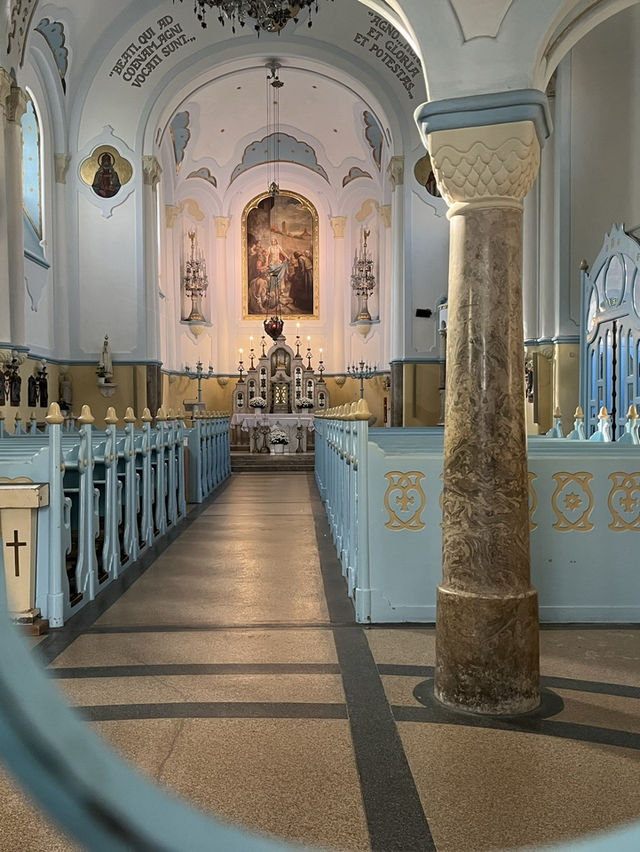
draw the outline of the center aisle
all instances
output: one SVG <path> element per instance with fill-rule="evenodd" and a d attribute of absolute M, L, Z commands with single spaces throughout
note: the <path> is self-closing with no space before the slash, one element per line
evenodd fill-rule
<path fill-rule="evenodd" d="M 207 503 L 194 508 L 164 553 L 151 552 L 63 627 L 40 639 L 34 651 L 69 699 L 95 729 L 152 779 L 214 814 L 310 847 L 381 852 L 483 852 L 498 849 L 544 847 L 640 818 L 640 631 L 637 625 L 553 625 L 540 634 L 544 701 L 539 709 L 517 720 L 452 713 L 432 697 L 436 631 L 430 625 L 357 625 L 312 473 L 236 473 Z M 0 770 L 0 852 L 70 852 L 77 849 L 29 804 L 15 784 Z"/>
<path fill-rule="evenodd" d="M 376 848 L 430 848 L 414 843 L 389 812 L 389 799 L 395 799 L 407 819 L 403 782 L 411 776 L 363 630 L 355 624 L 313 476 L 306 473 L 236 473 L 150 568 L 112 605 L 79 635 L 71 621 L 66 643 L 55 637 L 56 651 L 42 647 L 52 673 L 70 701 L 127 758 L 162 785 L 225 818 L 303 844 L 349 850 Z M 379 782 L 379 774 L 391 772 L 398 782 L 397 790 Z M 410 780 L 422 827 L 424 819 L 415 788 Z M 396 847 L 386 831 L 404 839 Z M 383 741 L 391 734 L 391 750 Z"/>

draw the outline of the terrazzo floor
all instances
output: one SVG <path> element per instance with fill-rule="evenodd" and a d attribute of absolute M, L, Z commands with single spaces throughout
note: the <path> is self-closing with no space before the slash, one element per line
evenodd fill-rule
<path fill-rule="evenodd" d="M 209 502 L 191 513 L 184 531 L 116 601 L 99 598 L 60 630 L 49 633 L 33 648 L 59 687 L 97 732 L 157 783 L 228 820 L 304 845 L 339 850 L 432 850 L 458 852 L 548 846 L 640 818 L 640 630 L 632 627 L 542 629 L 541 648 L 544 700 L 540 712 L 515 720 L 498 720 L 451 713 L 433 700 L 434 628 L 408 626 L 363 628 L 356 626 L 313 477 L 305 473 L 237 473 Z M 0 774 L 0 851 L 61 852 L 78 848 L 32 806 L 6 774 Z"/>

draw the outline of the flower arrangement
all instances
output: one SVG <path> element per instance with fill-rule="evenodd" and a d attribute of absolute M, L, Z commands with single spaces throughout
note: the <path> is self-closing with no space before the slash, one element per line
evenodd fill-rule
<path fill-rule="evenodd" d="M 258 396 L 250 400 L 249 405 L 250 407 L 256 409 L 258 408 L 263 409 L 266 405 L 266 400 L 262 397 Z"/>
<path fill-rule="evenodd" d="M 104 365 L 103 364 L 99 364 L 96 369 L 96 373 L 99 378 L 105 378 L 106 376 L 106 369 Z"/>
<path fill-rule="evenodd" d="M 286 432 L 284 430 L 277 428 L 272 428 L 270 431 L 270 436 L 269 440 L 271 444 L 288 444 L 289 442 Z"/>
<path fill-rule="evenodd" d="M 301 398 L 296 401 L 296 406 L 301 409 L 310 409 L 314 407 L 314 404 L 312 400 L 307 398 Z"/>

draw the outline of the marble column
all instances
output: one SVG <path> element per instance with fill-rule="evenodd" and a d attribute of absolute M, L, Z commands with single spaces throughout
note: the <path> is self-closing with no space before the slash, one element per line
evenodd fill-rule
<path fill-rule="evenodd" d="M 24 254 L 24 240 L 22 210 L 23 205 L 22 178 L 22 129 L 21 120 L 26 110 L 27 101 L 26 92 L 12 84 L 5 102 L 5 182 L 8 216 L 7 221 L 8 249 L 9 296 L 11 343 L 23 346 L 26 338 Z"/>
<path fill-rule="evenodd" d="M 436 645 L 435 695 L 445 705 L 477 713 L 509 715 L 525 713 L 539 705 L 539 667 L 537 594 L 530 582 L 527 464 L 525 426 L 522 303 L 522 200 L 534 181 L 539 165 L 540 145 L 533 120 L 509 122 L 503 118 L 500 124 L 437 130 L 422 126 L 440 190 L 450 209 L 450 263 L 448 304 L 447 375 L 443 488 L 443 580 L 438 590 Z"/>
<path fill-rule="evenodd" d="M 391 399 L 390 426 L 403 426 L 404 386 L 404 338 L 405 320 L 404 243 L 404 205 L 405 201 L 404 184 L 404 157 L 395 155 L 391 158 L 387 171 L 392 190 L 391 216 L 392 238 L 391 263 L 392 272 L 391 279 L 391 329 L 390 352 L 391 378 Z"/>

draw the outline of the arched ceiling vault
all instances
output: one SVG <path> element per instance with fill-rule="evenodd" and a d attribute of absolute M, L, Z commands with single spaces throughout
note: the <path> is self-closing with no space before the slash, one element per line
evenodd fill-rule
<path fill-rule="evenodd" d="M 19 74 L 31 32 L 45 16 L 63 25 L 70 57 L 65 100 L 70 147 L 80 147 L 106 124 L 110 105 L 117 104 L 123 138 L 129 146 L 151 152 L 158 128 L 203 75 L 219 77 L 239 64 L 261 64 L 275 54 L 303 66 L 302 60 L 319 63 L 383 112 L 399 150 L 410 148 L 417 142 L 410 115 L 427 98 L 434 100 L 524 88 L 544 88 L 556 65 L 578 40 L 605 19 L 640 0 L 486 0 L 481 5 L 475 0 L 339 0 L 339 4 L 321 0 L 310 30 L 303 18 L 298 25 L 288 25 L 281 35 L 232 34 L 229 26 L 222 28 L 213 17 L 204 31 L 194 18 L 191 1 L 155 0 L 65 0 L 59 4 L 34 0 L 7 0 L 2 6 L 3 17 L 14 37 L 0 43 L 0 63 Z M 177 34 L 158 44 L 152 70 L 141 65 L 139 81 L 122 78 L 122 62 L 129 63 L 145 49 L 144 34 L 151 28 L 155 40 L 163 39 L 174 25 Z M 30 24 L 21 35 L 20 24 L 28 11 Z"/>

